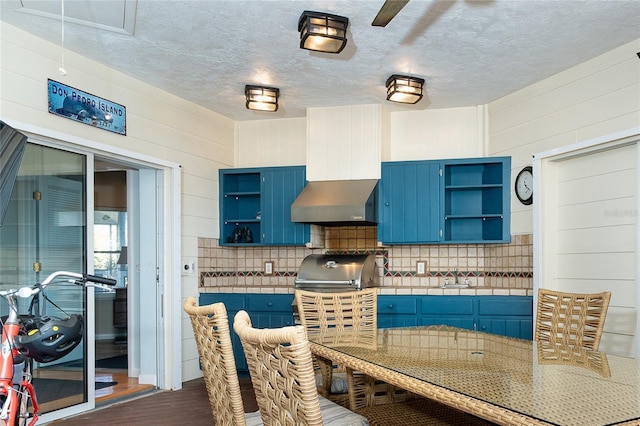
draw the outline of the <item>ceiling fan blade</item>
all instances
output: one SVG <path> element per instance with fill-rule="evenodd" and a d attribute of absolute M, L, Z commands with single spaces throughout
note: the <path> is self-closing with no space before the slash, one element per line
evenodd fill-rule
<path fill-rule="evenodd" d="M 373 21 L 371 26 L 376 26 L 385 27 L 396 15 L 410 0 L 386 0 Z"/>

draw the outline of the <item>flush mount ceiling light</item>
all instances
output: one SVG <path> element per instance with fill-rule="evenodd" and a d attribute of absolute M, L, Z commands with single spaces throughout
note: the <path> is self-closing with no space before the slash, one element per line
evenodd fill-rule
<path fill-rule="evenodd" d="M 413 104 L 417 103 L 423 96 L 423 89 L 425 81 L 426 80 L 416 77 L 397 75 L 391 75 L 386 82 L 387 92 L 387 100 L 395 102 Z"/>
<path fill-rule="evenodd" d="M 246 85 L 245 88 L 246 104 L 246 108 L 251 110 L 275 112 L 278 108 L 279 89 L 270 87 L 251 85 Z"/>
<path fill-rule="evenodd" d="M 320 12 L 304 11 L 299 19 L 298 30 L 300 33 L 300 48 L 315 51 L 331 53 L 340 53 L 347 43 L 346 32 L 349 20 L 345 17 Z"/>

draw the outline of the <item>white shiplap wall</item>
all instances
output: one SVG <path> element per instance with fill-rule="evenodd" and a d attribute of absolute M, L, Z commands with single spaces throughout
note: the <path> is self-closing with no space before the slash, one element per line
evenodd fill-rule
<path fill-rule="evenodd" d="M 484 156 L 484 148 L 486 140 L 486 106 L 405 112 L 397 111 L 388 113 L 384 108 L 366 106 L 365 110 L 357 106 L 360 115 L 369 113 L 373 124 L 368 124 L 369 129 L 379 129 L 380 134 L 367 136 L 368 130 L 354 130 L 354 107 L 317 108 L 309 114 L 309 120 L 319 120 L 309 125 L 314 133 L 313 142 L 307 141 L 307 118 L 293 119 L 258 120 L 238 123 L 238 167 L 255 167 L 287 165 L 304 165 L 311 162 L 311 177 L 353 179 L 365 176 L 379 178 L 379 161 L 401 161 Z M 331 119 L 333 123 L 328 130 L 324 123 Z M 367 124 L 360 120 L 358 126 Z M 341 121 L 336 116 L 342 116 Z"/>
<path fill-rule="evenodd" d="M 299 118 L 267 120 L 257 120 L 237 122 L 237 167 L 253 167 L 305 165 L 306 158 L 306 145 L 307 137 L 306 118 Z"/>
<path fill-rule="evenodd" d="M 382 161 L 401 161 L 474 157 L 480 157 L 485 156 L 484 148 L 485 142 L 485 106 L 470 107 L 391 113 L 391 135 L 388 156 L 384 157 Z"/>
<path fill-rule="evenodd" d="M 380 170 L 383 129 L 383 114 L 388 114 L 380 104 L 337 107 L 315 108 L 307 108 L 307 179 L 311 181 L 328 180 L 375 179 L 380 178 Z"/>
<path fill-rule="evenodd" d="M 78 140 L 87 140 L 182 165 L 182 215 L 181 244 L 183 257 L 198 259 L 197 237 L 218 237 L 218 168 L 234 166 L 234 142 L 235 124 L 232 120 L 94 62 L 65 50 L 65 66 L 69 74 L 64 77 L 59 74 L 60 47 L 42 40 L 3 22 L 0 26 L 0 117 L 6 120 L 24 123 L 57 135 L 67 135 Z M 122 136 L 47 113 L 47 77 L 124 105 L 127 110 L 127 136 Z M 182 330 L 182 371 L 184 381 L 201 376 L 194 339 L 187 317 L 182 313 L 182 322 L 174 325 Z M 182 278 L 182 297 L 199 294 L 196 276 L 186 276 Z"/>
<path fill-rule="evenodd" d="M 612 296 L 600 347 L 600 351 L 634 357 L 636 352 L 636 315 L 638 306 L 636 284 L 636 273 L 638 266 L 637 215 L 638 195 L 637 142 L 612 149 L 600 150 L 586 154 L 579 151 L 568 157 L 544 160 L 540 202 L 544 203 L 545 217 L 541 240 L 542 278 L 540 282 L 543 287 L 569 292 L 588 293 L 611 291 Z"/>
<path fill-rule="evenodd" d="M 638 303 L 637 232 L 628 232 L 633 225 L 613 224 L 615 218 L 606 217 L 606 210 L 615 210 L 620 203 L 637 203 L 637 159 L 636 155 L 625 153 L 617 160 L 613 152 L 601 151 L 593 157 L 576 157 L 561 163 L 543 162 L 539 169 L 540 193 L 534 195 L 534 206 L 523 206 L 512 196 L 512 234 L 534 233 L 534 287 L 549 287 L 569 291 L 613 291 L 602 344 L 602 350 L 633 355 L 637 353 L 637 309 Z M 621 132 L 631 135 L 640 133 L 640 62 L 636 53 L 640 50 L 639 39 L 489 104 L 489 155 L 512 155 L 512 182 L 521 167 L 532 164 L 534 154 L 540 154 L 549 157 L 574 145 L 579 146 L 586 141 L 602 139 Z M 635 173 L 635 180 L 624 180 L 630 176 Z M 534 207 L 540 217 L 534 218 Z M 534 230 L 534 223 L 541 224 Z"/>
<path fill-rule="evenodd" d="M 512 183 L 521 167 L 532 164 L 532 155 L 623 130 L 640 126 L 640 62 L 636 53 L 640 50 L 640 38 L 575 67 L 546 79 L 489 104 L 489 134 L 488 155 L 512 155 Z M 533 231 L 532 206 L 522 206 L 516 197 L 512 197 L 512 234 L 527 234 Z"/>

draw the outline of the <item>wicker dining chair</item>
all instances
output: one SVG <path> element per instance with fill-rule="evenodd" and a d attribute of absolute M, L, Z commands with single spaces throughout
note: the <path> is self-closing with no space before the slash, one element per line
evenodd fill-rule
<path fill-rule="evenodd" d="M 337 346 L 343 345 L 369 348 L 374 349 L 377 344 L 377 289 L 371 288 L 357 291 L 329 293 L 296 289 L 294 293 L 301 323 L 305 329 L 309 338 L 318 338 Z M 487 426 L 491 423 L 428 399 L 417 397 L 411 393 L 346 368 L 346 377 L 349 384 L 349 405 L 352 410 L 368 419 L 371 426 L 399 426 L 403 425 L 422 426 Z M 322 386 L 318 391 L 341 404 L 343 396 L 330 393 L 334 367 L 326 360 L 319 360 L 323 376 Z"/>
<path fill-rule="evenodd" d="M 568 346 L 574 346 L 594 350 L 598 350 L 611 295 L 609 291 L 589 294 L 569 293 L 540 288 L 538 292 L 538 296 L 535 329 L 535 341 L 546 342 Z"/>
<path fill-rule="evenodd" d="M 250 375 L 264 426 L 313 426 L 318 425 L 365 426 L 369 424 L 366 418 L 319 395 L 317 391 L 309 342 L 302 326 L 290 326 L 272 329 L 253 329 L 248 312 L 241 310 L 234 317 L 234 329 L 240 338 L 247 361 Z"/>
<path fill-rule="evenodd" d="M 184 304 L 183 308 L 190 318 L 195 338 L 210 404 L 217 425 L 230 426 L 257 426 L 262 424 L 259 411 L 245 414 L 243 405 L 238 377 L 233 354 L 227 312 L 224 303 L 216 303 L 199 307 L 194 297 L 188 297 Z"/>
<path fill-rule="evenodd" d="M 333 345 L 361 346 L 371 348 L 376 344 L 377 318 L 377 291 L 373 287 L 359 291 L 337 292 L 318 292 L 296 289 L 294 293 L 300 321 L 310 339 L 319 338 L 327 339 L 330 334 Z M 319 391 L 322 395 L 342 405 L 355 409 L 376 404 L 373 400 L 376 396 L 380 397 L 381 393 L 386 397 L 386 392 L 380 392 L 374 380 L 365 375 L 333 365 L 330 360 L 314 359 L 322 376 Z"/>

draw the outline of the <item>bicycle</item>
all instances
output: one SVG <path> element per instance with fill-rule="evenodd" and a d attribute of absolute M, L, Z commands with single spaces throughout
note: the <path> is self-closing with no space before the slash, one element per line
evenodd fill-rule
<path fill-rule="evenodd" d="M 96 287 L 111 290 L 117 280 L 92 275 L 63 271 L 58 271 L 49 275 L 42 283 L 9 290 L 0 291 L 0 295 L 9 305 L 9 314 L 1 320 L 2 334 L 0 352 L 0 426 L 34 426 L 39 418 L 39 409 L 35 390 L 32 383 L 33 361 L 45 363 L 60 359 L 72 351 L 81 342 L 83 334 L 83 317 L 78 314 L 67 315 L 65 319 L 40 315 L 39 310 L 39 299 L 33 296 L 41 294 L 44 300 L 64 311 L 47 298 L 44 289 L 58 278 L 65 278 L 65 281 L 86 287 Z M 18 302 L 20 298 L 31 298 L 28 314 L 22 315 L 18 312 Z"/>

